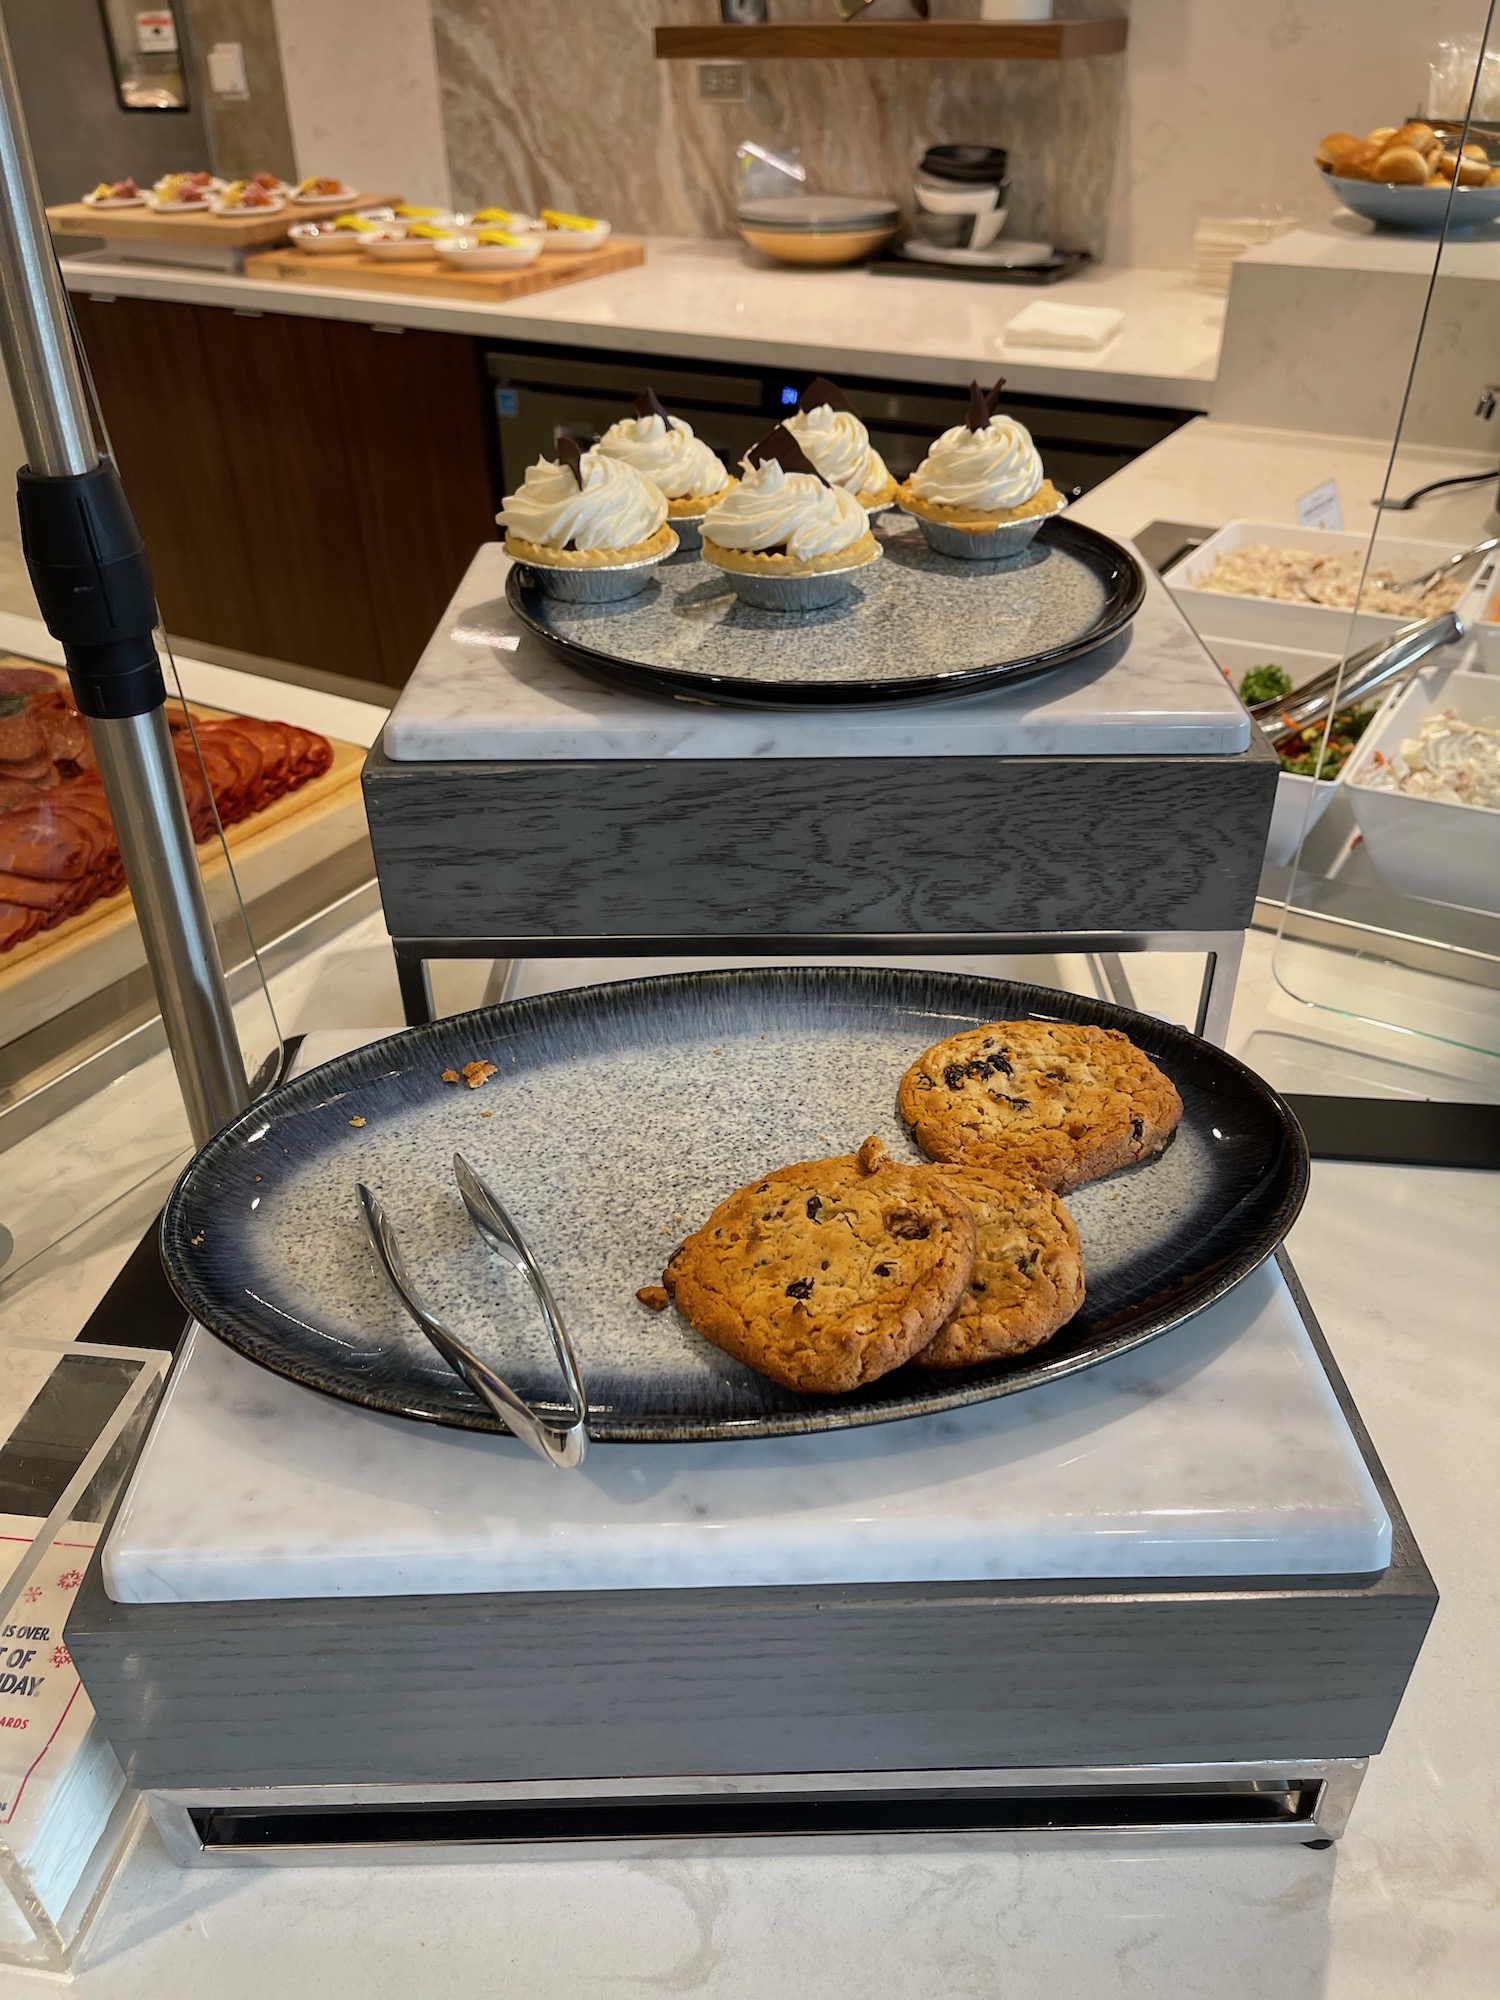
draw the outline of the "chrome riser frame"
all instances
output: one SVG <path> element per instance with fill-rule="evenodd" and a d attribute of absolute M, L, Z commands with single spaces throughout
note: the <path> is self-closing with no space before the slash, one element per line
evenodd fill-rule
<path fill-rule="evenodd" d="M 1309 1759 L 1251 1763 L 717 1775 L 456 1785 L 350 1785 L 158 1790 L 146 1794 L 152 1818 L 173 1860 L 183 1866 L 314 1866 L 607 1857 L 625 1859 L 736 1851 L 752 1840 L 756 1850 L 897 1851 L 916 1842 L 928 1849 L 981 1846 L 999 1851 L 1042 1848 L 1241 1845 L 1326 1847 L 1342 1835 L 1368 1764 L 1366 1759 Z M 439 1823 L 418 1841 L 385 1836 L 370 1824 L 371 1809 L 425 1808 L 430 1815 L 495 1806 L 618 1806 L 625 1815 L 631 1805 L 792 1799 L 856 1803 L 861 1795 L 910 1795 L 918 1823 L 922 1798 L 1012 1794 L 1009 1817 L 1018 1819 L 1013 1794 L 1028 1794 L 1020 1823 L 986 1827 L 977 1796 L 972 1826 L 850 1827 L 824 1832 L 723 1828 L 643 1837 L 627 1829 L 579 1838 L 516 1835 L 444 1837 Z M 205 1819 L 212 1813 L 277 1814 L 317 1809 L 323 1824 L 316 1839 L 274 1838 L 253 1846 L 223 1844 Z M 1109 1807 L 1184 1792 L 1247 1800 L 1247 1811 L 1205 1823 L 1182 1817 L 1164 1797 L 1160 1819 L 1146 1810 L 1125 1825 L 1111 1819 Z M 1251 1815 L 1248 1802 L 1268 1795 L 1284 1796 L 1287 1808 L 1279 1816 Z M 349 1813 L 347 1841 L 338 1837 L 340 1809 Z M 1076 1823 L 1048 1824 L 1061 1807 Z M 1087 1815 L 1090 1798 L 1101 1808 L 1096 1822 Z"/>

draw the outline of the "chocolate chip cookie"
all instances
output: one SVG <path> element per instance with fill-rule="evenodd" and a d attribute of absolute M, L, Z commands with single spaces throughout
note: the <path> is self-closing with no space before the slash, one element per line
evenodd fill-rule
<path fill-rule="evenodd" d="M 685 1318 L 712 1343 L 791 1390 L 815 1394 L 845 1393 L 900 1366 L 928 1344 L 958 1306 L 974 1265 L 975 1225 L 961 1197 L 932 1169 L 892 1162 L 880 1141 L 872 1138 L 856 1154 L 803 1162 L 774 1170 L 730 1195 L 672 1257 L 662 1279 Z"/>
<path fill-rule="evenodd" d="M 1084 1270 L 1078 1234 L 1071 1216 L 1059 1197 L 1027 1180 L 992 1169 L 954 1165 L 929 1169 L 943 1178 L 969 1209 L 976 1225 L 977 1249 L 970 1280 L 954 1315 L 917 1357 L 917 1366 L 950 1369 L 1021 1354 L 1042 1345 L 1079 1310 L 1084 1298 Z"/>
<path fill-rule="evenodd" d="M 899 1112 L 923 1150 L 936 1160 L 992 1167 L 1021 1175 L 1060 1193 L 1160 1152 L 1182 1117 L 1181 1099 L 1169 1079 L 1121 1032 L 1090 1025 L 1029 1020 L 993 1023 L 957 1034 L 929 1048 L 905 1074 L 898 1091 Z"/>

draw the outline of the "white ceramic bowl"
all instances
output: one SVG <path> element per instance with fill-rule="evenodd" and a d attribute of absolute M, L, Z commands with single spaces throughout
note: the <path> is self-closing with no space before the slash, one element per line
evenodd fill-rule
<path fill-rule="evenodd" d="M 354 254 L 362 247 L 364 232 L 333 229 L 330 223 L 293 223 L 288 232 L 289 240 L 300 251 L 316 254 Z"/>
<path fill-rule="evenodd" d="M 407 236 L 401 224 L 397 223 L 383 228 L 379 235 L 363 235 L 360 239 L 360 248 L 369 256 L 388 261 L 432 261 L 437 257 L 440 243 L 449 239 L 441 238 L 412 238 Z"/>
<path fill-rule="evenodd" d="M 575 254 L 599 248 L 611 235 L 611 223 L 598 221 L 590 230 L 546 228 L 540 239 L 543 248 L 549 251 Z"/>
<path fill-rule="evenodd" d="M 1374 868 L 1393 890 L 1415 897 L 1500 914 L 1500 810 L 1370 788 L 1368 780 L 1378 754 L 1395 755 L 1404 740 L 1416 737 L 1426 716 L 1450 707 L 1463 719 L 1475 721 L 1500 719 L 1500 679 L 1452 668 L 1429 670 L 1389 697 L 1339 776 Z"/>
<path fill-rule="evenodd" d="M 1235 520 L 1164 572 L 1164 579 L 1190 623 L 1201 634 L 1243 639 L 1269 649 L 1265 656 L 1274 660 L 1278 648 L 1291 647 L 1342 656 L 1349 634 L 1349 608 L 1203 589 L 1199 582 L 1212 571 L 1217 556 L 1248 544 L 1330 553 L 1361 554 L 1369 542 L 1366 533 L 1305 528 L 1294 524 Z M 1388 566 L 1399 574 L 1415 574 L 1457 552 L 1454 544 L 1396 537 L 1382 529 L 1376 549 L 1376 566 Z M 1362 612 L 1355 621 L 1355 646 L 1391 637 L 1409 619 L 1392 614 Z"/>
<path fill-rule="evenodd" d="M 533 262 L 540 255 L 542 239 L 533 235 L 521 237 L 511 245 L 483 244 L 469 236 L 460 235 L 446 239 L 435 246 L 440 257 L 444 262 L 463 269 L 502 269 L 521 268 Z"/>
<path fill-rule="evenodd" d="M 216 198 L 210 205 L 211 211 L 216 215 L 233 218 L 250 219 L 275 216 L 286 207 L 285 198 L 274 197 L 267 202 L 248 206 L 236 203 L 232 204 Z"/>

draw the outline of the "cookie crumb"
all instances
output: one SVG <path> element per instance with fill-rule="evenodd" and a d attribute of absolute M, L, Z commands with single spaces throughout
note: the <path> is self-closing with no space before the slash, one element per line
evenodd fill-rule
<path fill-rule="evenodd" d="M 492 1110 L 486 1109 L 480 1112 L 481 1117 L 490 1118 L 494 1115 Z"/>
<path fill-rule="evenodd" d="M 870 1135 L 862 1144 L 858 1150 L 857 1158 L 861 1171 L 866 1174 L 872 1174 L 889 1161 L 888 1151 L 882 1140 L 876 1135 Z"/>
<path fill-rule="evenodd" d="M 638 1289 L 635 1295 L 640 1302 L 654 1312 L 661 1312 L 669 1305 L 669 1295 L 661 1284 L 643 1286 Z"/>
<path fill-rule="evenodd" d="M 354 1116 L 349 1119 L 350 1126 L 355 1127 L 364 1127 L 366 1123 L 366 1119 L 362 1116 Z"/>
<path fill-rule="evenodd" d="M 487 1082 L 490 1077 L 497 1073 L 497 1065 L 485 1060 L 474 1060 L 464 1064 L 461 1072 L 450 1069 L 441 1073 L 444 1083 L 457 1084 L 461 1081 L 468 1089 L 477 1089 Z"/>

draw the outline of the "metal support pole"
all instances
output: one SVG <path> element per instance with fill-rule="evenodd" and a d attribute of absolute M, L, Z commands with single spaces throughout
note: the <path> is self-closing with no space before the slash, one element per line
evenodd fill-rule
<path fill-rule="evenodd" d="M 144 553 L 113 468 L 97 451 L 64 292 L 31 154 L 8 40 L 0 20 L 0 345 L 28 458 L 21 475 L 23 536 L 29 567 L 49 629 L 62 641 L 77 704 L 87 720 L 193 1136 L 200 1144 L 248 1102 L 248 1086 L 165 713 L 165 690 L 152 634 L 154 610 Z"/>

